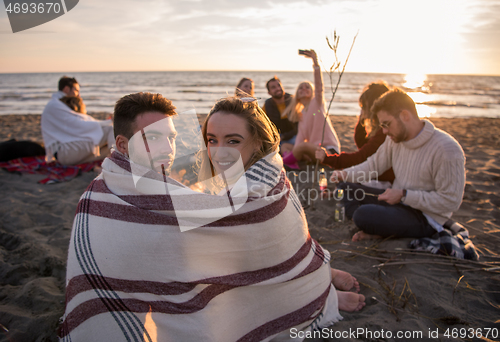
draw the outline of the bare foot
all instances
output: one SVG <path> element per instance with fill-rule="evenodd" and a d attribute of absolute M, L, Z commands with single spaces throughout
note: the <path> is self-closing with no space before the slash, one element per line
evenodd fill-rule
<path fill-rule="evenodd" d="M 347 272 L 331 268 L 332 280 L 332 282 L 336 289 L 346 291 L 353 289 L 354 289 L 356 293 L 360 291 L 360 286 L 357 280 L 357 279 Z"/>
<path fill-rule="evenodd" d="M 353 235 L 352 240 L 353 242 L 366 240 L 381 239 L 384 237 L 377 235 L 368 234 L 362 231 L 359 231 Z"/>
<path fill-rule="evenodd" d="M 365 301 L 365 297 L 364 295 L 351 292 L 337 291 L 338 299 L 338 304 L 339 310 L 350 312 L 355 312 L 360 310 L 366 305 Z"/>

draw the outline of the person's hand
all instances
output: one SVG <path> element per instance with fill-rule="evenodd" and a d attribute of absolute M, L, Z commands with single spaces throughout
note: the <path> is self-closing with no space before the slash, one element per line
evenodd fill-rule
<path fill-rule="evenodd" d="M 347 172 L 345 171 L 339 170 L 341 171 L 333 171 L 330 177 L 330 181 L 334 183 L 338 183 L 346 179 L 347 177 Z"/>
<path fill-rule="evenodd" d="M 378 200 L 380 201 L 384 201 L 392 205 L 399 203 L 400 203 L 401 199 L 403 196 L 403 190 L 401 189 L 394 189 L 388 188 L 390 189 L 386 189 L 386 191 L 378 196 Z"/>
<path fill-rule="evenodd" d="M 315 150 L 315 155 L 316 159 L 320 161 L 322 163 L 327 155 L 326 150 L 324 147 L 318 147 L 316 151 Z"/>
<path fill-rule="evenodd" d="M 312 50 L 305 50 L 303 55 L 306 57 L 307 57 L 312 59 L 315 66 L 319 65 L 318 62 L 317 55 L 315 51 L 311 49 Z"/>

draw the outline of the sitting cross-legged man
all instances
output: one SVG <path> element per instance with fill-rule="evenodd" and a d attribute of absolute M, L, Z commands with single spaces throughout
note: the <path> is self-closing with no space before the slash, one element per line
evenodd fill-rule
<path fill-rule="evenodd" d="M 343 189 L 346 217 L 352 218 L 359 231 L 353 237 L 353 241 L 393 236 L 398 237 L 429 237 L 441 229 L 443 225 L 461 205 L 465 184 L 465 158 L 463 150 L 457 141 L 447 133 L 437 128 L 429 121 L 419 119 L 414 101 L 402 90 L 394 89 L 381 96 L 373 105 L 371 111 L 377 116 L 384 134 L 388 136 L 378 150 L 363 163 L 340 171 L 334 171 L 331 177 L 332 182 L 347 181 L 339 184 L 338 188 Z M 372 175 L 382 174 L 392 166 L 395 178 L 392 188 L 384 190 L 369 188 L 353 182 L 365 181 Z"/>

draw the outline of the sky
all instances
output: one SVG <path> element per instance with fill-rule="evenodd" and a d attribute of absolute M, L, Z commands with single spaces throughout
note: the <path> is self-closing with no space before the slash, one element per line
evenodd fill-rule
<path fill-rule="evenodd" d="M 329 67 L 333 62 L 333 52 L 328 49 L 325 37 L 332 37 L 334 30 L 339 36 L 338 59 L 344 63 L 355 36 L 355 41 L 345 70 L 352 72 L 371 72 L 425 74 L 473 74 L 500 75 L 500 0 L 316 0 L 306 1 L 284 0 L 256 0 L 250 1 L 230 0 L 193 0 L 171 1 L 147 0 L 81 0 L 75 8 L 55 20 L 25 31 L 13 33 L 4 6 L 0 3 L 0 73 L 25 72 L 134 71 L 205 70 L 234 70 L 309 71 L 311 63 L 297 54 L 297 49 L 316 49 L 324 67 Z"/>

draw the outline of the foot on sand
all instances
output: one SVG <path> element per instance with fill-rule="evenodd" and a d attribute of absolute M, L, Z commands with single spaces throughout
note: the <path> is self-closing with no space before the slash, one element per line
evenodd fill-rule
<path fill-rule="evenodd" d="M 351 292 L 337 291 L 338 299 L 338 308 L 343 311 L 350 312 L 355 312 L 360 310 L 366 305 L 365 301 L 365 297 L 364 295 Z"/>
<path fill-rule="evenodd" d="M 381 239 L 384 237 L 377 235 L 368 234 L 362 231 L 359 231 L 353 235 L 352 240 L 353 242 L 366 240 Z"/>
<path fill-rule="evenodd" d="M 357 292 L 361 291 L 359 283 L 356 278 L 347 272 L 331 268 L 332 282 L 336 289 L 346 291 L 353 289 Z"/>

